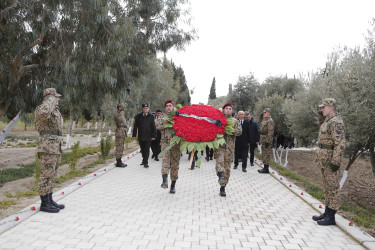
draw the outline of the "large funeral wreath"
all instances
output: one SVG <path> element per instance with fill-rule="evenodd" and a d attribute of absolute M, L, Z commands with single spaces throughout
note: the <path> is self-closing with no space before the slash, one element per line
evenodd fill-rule
<path fill-rule="evenodd" d="M 224 134 L 233 135 L 234 131 L 234 121 L 231 119 L 226 119 L 225 115 L 219 110 L 213 107 L 201 104 L 195 105 L 181 107 L 181 105 L 177 105 L 178 110 L 169 118 L 169 124 L 165 127 L 171 127 L 174 135 L 169 146 L 164 149 L 160 154 L 161 156 L 174 145 L 180 143 L 180 151 L 183 152 L 187 149 L 190 152 L 198 152 L 198 157 L 197 166 L 201 166 L 201 152 L 205 150 L 207 146 L 208 148 L 216 149 L 225 144 Z"/>

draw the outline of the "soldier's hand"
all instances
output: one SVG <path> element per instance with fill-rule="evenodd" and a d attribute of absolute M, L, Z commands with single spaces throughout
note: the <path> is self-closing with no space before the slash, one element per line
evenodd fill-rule
<path fill-rule="evenodd" d="M 340 167 L 339 165 L 335 165 L 331 163 L 330 166 L 331 170 L 334 172 L 338 171 Z"/>
<path fill-rule="evenodd" d="M 215 122 L 215 126 L 216 125 L 220 127 L 222 126 L 222 124 L 220 120 L 216 120 Z"/>
<path fill-rule="evenodd" d="M 153 141 L 157 138 L 151 138 L 152 142 Z"/>

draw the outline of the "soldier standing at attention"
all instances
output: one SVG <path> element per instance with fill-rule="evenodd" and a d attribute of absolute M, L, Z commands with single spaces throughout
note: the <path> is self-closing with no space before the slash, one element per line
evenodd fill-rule
<path fill-rule="evenodd" d="M 114 116 L 114 120 L 117 128 L 116 127 L 115 136 L 115 144 L 116 150 L 115 154 L 116 160 L 116 167 L 125 167 L 128 165 L 123 163 L 121 159 L 123 155 L 124 146 L 124 142 L 126 137 L 126 120 L 124 116 L 124 105 L 122 104 L 118 104 L 117 107 L 117 111 Z"/>
<path fill-rule="evenodd" d="M 340 205 L 339 186 L 338 171 L 340 167 L 342 155 L 345 148 L 345 129 L 343 121 L 340 117 L 336 115 L 336 100 L 332 98 L 325 98 L 320 106 L 321 110 L 318 115 L 318 119 L 320 127 L 319 134 L 319 148 L 317 151 L 317 162 L 322 172 L 325 197 L 325 212 L 319 216 L 313 216 L 313 220 L 317 221 L 318 225 L 335 225 L 335 215 Z"/>
<path fill-rule="evenodd" d="M 54 88 L 46 88 L 43 93 L 43 103 L 36 108 L 35 115 L 36 128 L 39 133 L 37 151 L 38 156 L 40 163 L 40 175 L 38 184 L 41 201 L 40 211 L 43 211 L 51 213 L 57 213 L 60 209 L 64 209 L 64 205 L 55 203 L 52 196 L 53 192 L 53 181 L 56 175 L 57 169 L 61 160 L 62 148 L 62 127 L 63 121 L 61 113 L 59 111 L 58 105 L 61 95 L 57 93 Z"/>
<path fill-rule="evenodd" d="M 145 168 L 149 168 L 148 161 L 151 143 L 151 141 L 156 140 L 157 134 L 155 126 L 154 117 L 149 111 L 149 107 L 150 107 L 149 103 L 142 103 L 142 112 L 136 115 L 133 127 L 133 132 L 132 136 L 135 141 L 138 131 L 138 139 L 143 159 L 140 165 L 144 165 Z"/>
<path fill-rule="evenodd" d="M 168 188 L 168 175 L 170 171 L 170 177 L 172 182 L 170 189 L 170 193 L 173 194 L 176 192 L 175 187 L 176 182 L 178 178 L 179 163 L 181 154 L 180 149 L 180 144 L 175 144 L 170 150 L 166 151 L 162 157 L 162 169 L 161 171 L 163 182 L 161 185 L 162 188 Z M 161 133 L 161 149 L 162 151 L 169 145 L 171 140 L 173 137 L 171 133 L 172 129 L 173 128 L 165 126 L 169 123 L 168 120 L 172 115 L 172 111 L 174 110 L 174 104 L 173 100 L 169 99 L 164 104 L 166 112 L 160 115 L 156 121 L 156 127 Z"/>
<path fill-rule="evenodd" d="M 269 164 L 271 156 L 271 147 L 274 133 L 274 129 L 275 125 L 273 120 L 271 117 L 271 112 L 270 108 L 265 108 L 261 116 L 260 139 L 260 141 L 262 149 L 262 159 L 264 167 L 263 169 L 257 171 L 260 173 L 269 173 Z"/>
<path fill-rule="evenodd" d="M 233 103 L 226 103 L 223 107 L 223 112 L 227 119 L 232 119 L 234 123 L 234 129 L 235 131 L 233 135 L 224 134 L 224 138 L 226 142 L 225 144 L 214 150 L 214 154 L 216 162 L 216 171 L 219 178 L 218 183 L 219 181 L 220 187 L 220 196 L 224 197 L 226 196 L 225 187 L 228 183 L 230 175 L 231 163 L 233 162 L 236 136 L 240 136 L 242 133 L 242 128 L 239 121 L 232 117 L 233 107 Z"/>

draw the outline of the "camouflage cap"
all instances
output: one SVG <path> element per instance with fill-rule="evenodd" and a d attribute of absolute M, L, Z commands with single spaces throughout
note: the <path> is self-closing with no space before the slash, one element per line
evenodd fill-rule
<path fill-rule="evenodd" d="M 267 112 L 271 113 L 271 109 L 269 108 L 265 108 L 263 111 L 263 113 Z"/>
<path fill-rule="evenodd" d="M 333 98 L 327 98 L 323 100 L 322 104 L 319 105 L 319 108 L 321 108 L 325 106 L 334 106 L 332 107 L 336 106 L 336 100 Z"/>
<path fill-rule="evenodd" d="M 56 92 L 55 88 L 48 88 L 46 89 L 45 89 L 43 93 L 43 97 L 50 95 L 56 96 L 57 97 L 61 97 L 61 95 Z"/>

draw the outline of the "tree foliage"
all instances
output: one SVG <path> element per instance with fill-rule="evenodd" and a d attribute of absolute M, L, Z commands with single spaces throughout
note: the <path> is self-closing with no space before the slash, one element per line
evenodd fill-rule
<path fill-rule="evenodd" d="M 210 89 L 209 100 L 212 99 L 216 99 L 216 81 L 215 76 L 212 81 L 212 83 Z"/>

